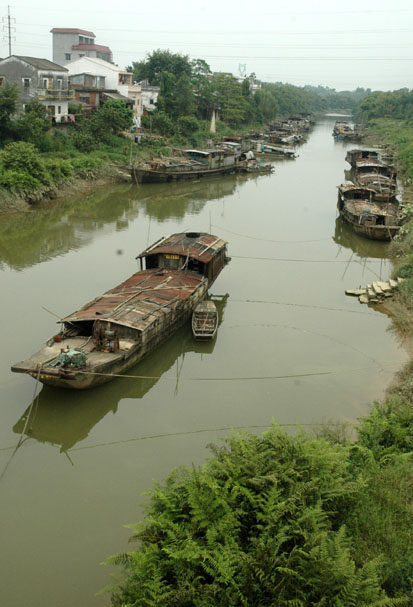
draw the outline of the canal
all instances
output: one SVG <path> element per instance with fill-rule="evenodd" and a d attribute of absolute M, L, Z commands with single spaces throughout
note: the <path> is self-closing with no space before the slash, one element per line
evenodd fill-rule
<path fill-rule="evenodd" d="M 101 564 L 109 555 L 127 549 L 130 531 L 123 526 L 140 520 L 146 498 L 142 495 L 176 466 L 199 464 L 208 456 L 208 443 L 222 439 L 232 427 L 260 433 L 274 420 L 292 430 L 297 424 L 306 429 L 333 419 L 352 423 L 368 412 L 371 401 L 381 398 L 394 373 L 407 359 L 387 316 L 345 296 L 344 291 L 390 275 L 391 266 L 387 259 L 387 244 L 366 241 L 352 234 L 336 217 L 337 187 L 344 179 L 346 148 L 355 147 L 332 140 L 333 119 L 324 118 L 316 126 L 295 161 L 276 161 L 274 174 L 261 176 L 239 175 L 192 183 L 98 188 L 89 194 L 42 205 L 30 213 L 0 218 L 0 269 L 2 329 L 0 356 L 0 438 L 1 568 L 0 603 L 5 606 L 99 607 L 108 605 L 109 597 L 95 594 L 109 582 L 112 569 Z M 231 260 L 210 291 L 219 297 L 220 324 L 215 342 L 202 344 L 192 340 L 189 324 L 129 373 L 142 378 L 119 379 L 89 392 L 60 391 L 39 386 L 30 377 L 10 373 L 10 366 L 38 349 L 55 331 L 58 320 L 123 280 L 138 269 L 135 256 L 159 237 L 178 231 L 209 231 L 228 240 Z"/>

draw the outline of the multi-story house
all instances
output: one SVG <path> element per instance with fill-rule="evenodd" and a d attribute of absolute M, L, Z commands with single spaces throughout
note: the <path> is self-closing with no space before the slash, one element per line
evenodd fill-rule
<path fill-rule="evenodd" d="M 104 90 L 101 91 L 100 96 L 102 100 L 106 98 L 123 99 L 126 103 L 132 107 L 134 114 L 134 120 L 136 124 L 142 112 L 141 95 L 141 89 L 139 85 L 133 83 L 133 74 L 122 69 L 118 66 L 98 58 L 86 57 L 81 58 L 66 64 L 69 74 L 70 81 L 75 85 L 73 78 L 82 74 L 92 76 L 100 79 L 99 82 L 104 82 Z"/>
<path fill-rule="evenodd" d="M 69 90 L 68 81 L 68 69 L 43 58 L 12 55 L 0 61 L 0 86 L 4 86 L 6 82 L 17 84 L 20 93 L 18 103 L 18 111 L 22 112 L 27 102 L 33 99 L 38 99 L 46 108 L 55 121 L 59 122 L 68 115 L 68 103 L 73 97 L 73 92 Z"/>
<path fill-rule="evenodd" d="M 50 31 L 53 35 L 53 61 L 61 65 L 65 65 L 69 62 L 84 57 L 91 57 L 101 59 L 108 62 L 112 62 L 112 53 L 110 47 L 95 44 L 95 34 L 89 31 L 73 28 L 54 28 Z"/>
<path fill-rule="evenodd" d="M 80 104 L 85 112 L 90 113 L 95 109 L 99 108 L 103 100 L 102 98 L 105 90 L 105 77 L 98 75 L 92 75 L 88 73 L 78 73 L 80 74 L 69 75 L 69 85 L 74 94 L 74 104 Z"/>

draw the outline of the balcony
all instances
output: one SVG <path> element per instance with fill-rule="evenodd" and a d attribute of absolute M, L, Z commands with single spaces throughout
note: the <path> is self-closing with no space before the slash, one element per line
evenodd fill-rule
<path fill-rule="evenodd" d="M 40 100 L 70 100 L 74 98 L 74 91 L 67 89 L 55 89 L 38 88 L 36 91 L 36 97 Z"/>

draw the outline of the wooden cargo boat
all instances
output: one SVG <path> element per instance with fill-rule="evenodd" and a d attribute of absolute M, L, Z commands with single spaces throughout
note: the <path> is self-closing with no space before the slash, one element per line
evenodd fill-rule
<path fill-rule="evenodd" d="M 353 149 L 346 152 L 345 160 L 354 168 L 356 167 L 356 163 L 362 161 L 378 161 L 380 157 L 378 150 L 364 149 Z"/>
<path fill-rule="evenodd" d="M 205 296 L 208 290 L 227 262 L 226 241 L 210 234 L 190 232 L 176 234 L 161 239 L 138 256 L 142 269 L 122 283 L 61 320 L 62 326 L 60 333 L 49 339 L 45 347 L 25 360 L 12 366 L 14 372 L 27 373 L 45 384 L 57 387 L 77 389 L 87 389 L 109 381 L 128 370 L 189 319 L 195 307 Z"/>
<path fill-rule="evenodd" d="M 335 140 L 355 142 L 359 141 L 363 138 L 363 134 L 362 129 L 360 125 L 355 125 L 351 124 L 347 121 L 336 121 L 333 130 L 333 136 Z"/>
<path fill-rule="evenodd" d="M 271 145 L 267 143 L 260 141 L 253 142 L 256 146 L 255 153 L 262 155 L 291 159 L 295 159 L 296 155 L 294 151 L 290 148 L 286 148 L 278 146 Z"/>
<path fill-rule="evenodd" d="M 367 160 L 362 160 L 355 163 L 355 181 L 361 186 L 373 189 L 375 193 L 375 200 L 383 202 L 394 200 L 397 194 L 396 173 L 395 168 L 379 161 Z"/>
<path fill-rule="evenodd" d="M 197 179 L 231 173 L 238 172 L 244 163 L 239 158 L 239 154 L 234 153 L 233 149 L 217 148 L 204 150 L 182 150 L 183 156 L 165 160 L 161 159 L 147 162 L 133 166 L 130 170 L 133 181 L 138 184 L 145 183 L 162 183 L 174 181 Z"/>
<path fill-rule="evenodd" d="M 201 340 L 212 339 L 216 334 L 218 323 L 218 311 L 213 301 L 210 300 L 206 301 L 202 301 L 196 306 L 192 315 L 192 331 L 195 338 Z"/>
<path fill-rule="evenodd" d="M 393 239 L 401 228 L 397 217 L 397 205 L 391 203 L 379 205 L 374 202 L 375 191 L 369 188 L 356 185 L 352 183 L 347 183 L 338 186 L 338 208 L 340 215 L 346 222 L 350 224 L 355 232 L 364 236 L 370 239 L 388 241 Z"/>

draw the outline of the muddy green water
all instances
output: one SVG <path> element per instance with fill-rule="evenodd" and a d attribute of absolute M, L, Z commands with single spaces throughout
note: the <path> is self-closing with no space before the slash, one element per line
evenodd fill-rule
<path fill-rule="evenodd" d="M 142 517 L 143 493 L 175 466 L 201 463 L 208 455 L 207 444 L 226 435 L 230 426 L 260 432 L 270 423 L 311 425 L 330 420 L 354 421 L 368 411 L 370 402 L 382 396 L 394 373 L 408 359 L 391 327 L 390 319 L 346 296 L 343 291 L 391 275 L 385 244 L 366 241 L 352 234 L 336 217 L 336 186 L 344 180 L 345 152 L 350 146 L 332 140 L 333 118 L 319 121 L 296 161 L 276 162 L 274 174 L 260 177 L 240 176 L 186 184 L 105 187 L 81 198 L 46 204 L 27 214 L 0 218 L 1 347 L 0 352 L 0 444 L 1 564 L 0 604 L 6 607 L 74 607 L 97 607 L 107 605 L 109 599 L 95 594 L 110 581 L 110 570 L 100 564 L 108 556 L 126 548 L 130 532 L 122 526 Z M 231 262 L 213 285 L 212 294 L 229 296 L 220 304 L 221 324 L 213 344 L 194 343 L 188 325 L 131 372 L 155 379 L 120 379 L 89 392 L 77 393 L 41 388 L 30 419 L 26 419 L 35 394 L 36 382 L 29 377 L 10 373 L 10 365 L 36 350 L 56 330 L 55 319 L 44 307 L 62 317 L 137 271 L 136 254 L 163 235 L 184 230 L 210 231 L 228 240 Z M 25 439 L 16 452 L 15 448 L 21 436 Z"/>

